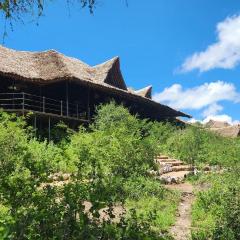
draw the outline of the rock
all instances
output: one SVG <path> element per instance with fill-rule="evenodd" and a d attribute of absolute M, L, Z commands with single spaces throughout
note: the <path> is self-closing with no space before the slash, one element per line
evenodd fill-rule
<path fill-rule="evenodd" d="M 153 170 L 149 170 L 148 172 L 149 176 L 157 176 L 158 174 L 158 172 Z"/>
<path fill-rule="evenodd" d="M 211 170 L 210 166 L 206 166 L 202 169 L 205 171 L 210 171 Z"/>
<path fill-rule="evenodd" d="M 59 181 L 59 176 L 57 175 L 53 175 L 52 179 L 54 180 L 52 181 Z"/>
<path fill-rule="evenodd" d="M 69 180 L 70 176 L 71 175 L 66 173 L 62 175 L 63 182 L 64 181 Z"/>

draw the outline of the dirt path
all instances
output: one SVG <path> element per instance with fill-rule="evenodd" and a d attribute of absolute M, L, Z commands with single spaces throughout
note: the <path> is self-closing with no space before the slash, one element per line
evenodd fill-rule
<path fill-rule="evenodd" d="M 180 191 L 182 195 L 180 204 L 178 208 L 178 214 L 175 225 L 170 229 L 170 233 L 174 238 L 176 240 L 189 240 L 191 236 L 191 208 L 194 198 L 193 191 L 193 187 L 191 184 L 187 183 L 181 183 L 183 184 L 170 185 L 166 185 L 167 188 L 173 190 L 178 190 Z"/>
<path fill-rule="evenodd" d="M 154 174 L 155 176 L 160 175 L 159 178 L 161 181 L 165 183 L 165 187 L 171 190 L 177 190 L 181 192 L 181 201 L 178 208 L 178 213 L 175 225 L 170 228 L 170 233 L 175 240 L 189 240 L 191 236 L 191 211 L 192 205 L 194 198 L 193 191 L 193 187 L 191 184 L 184 182 L 187 175 L 192 174 L 194 169 L 191 165 L 187 165 L 182 160 L 174 159 L 164 155 L 160 155 L 156 157 L 155 161 L 159 166 L 159 171 Z"/>

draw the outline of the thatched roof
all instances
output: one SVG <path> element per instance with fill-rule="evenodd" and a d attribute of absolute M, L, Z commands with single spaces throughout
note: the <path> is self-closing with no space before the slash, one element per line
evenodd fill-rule
<path fill-rule="evenodd" d="M 219 121 L 211 120 L 205 124 L 204 125 L 206 128 L 222 136 L 227 137 L 234 137 L 232 138 L 239 137 L 240 135 L 240 125 L 231 125 L 228 123 L 223 121 Z"/>
<path fill-rule="evenodd" d="M 230 125 L 229 123 L 222 121 L 209 120 L 205 125 L 206 127 L 211 128 L 220 128 L 229 127 Z"/>
<path fill-rule="evenodd" d="M 226 127 L 218 128 L 210 128 L 210 130 L 215 132 L 222 136 L 227 137 L 231 137 L 233 138 L 240 137 L 240 125 L 235 125 Z"/>
<path fill-rule="evenodd" d="M 152 86 L 147 86 L 147 87 L 137 90 L 135 90 L 131 87 L 129 87 L 127 88 L 128 92 L 132 93 L 133 94 L 134 94 L 147 98 L 151 99 L 152 97 Z"/>
<path fill-rule="evenodd" d="M 139 90 L 135 91 L 135 93 L 143 97 L 150 98 L 151 100 L 152 96 L 152 86 L 148 86 Z"/>
<path fill-rule="evenodd" d="M 139 91 L 133 92 L 128 91 L 120 69 L 120 62 L 118 56 L 102 64 L 92 67 L 77 59 L 65 56 L 57 51 L 53 50 L 38 52 L 17 51 L 0 46 L 0 76 L 7 76 L 16 79 L 33 82 L 40 84 L 47 84 L 58 81 L 75 81 L 83 85 L 87 85 L 93 88 L 99 89 L 124 98 L 145 104 L 152 107 L 161 113 L 166 112 L 168 117 L 175 117 L 177 116 L 190 117 L 189 115 L 173 109 L 167 106 L 158 103 L 148 98 L 151 94 L 151 87 L 148 87 Z"/>

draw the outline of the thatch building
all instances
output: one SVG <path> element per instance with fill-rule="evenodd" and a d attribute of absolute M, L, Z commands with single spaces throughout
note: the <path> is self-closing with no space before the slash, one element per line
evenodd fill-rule
<path fill-rule="evenodd" d="M 41 52 L 37 52 L 17 51 L 0 46 L 0 106 L 7 111 L 12 111 L 21 113 L 32 112 L 37 116 L 44 118 L 49 118 L 57 120 L 64 120 L 77 123 L 84 122 L 89 122 L 94 114 L 95 106 L 101 103 L 106 103 L 113 99 L 118 103 L 121 103 L 128 107 L 132 113 L 136 113 L 141 117 L 161 121 L 173 121 L 178 117 L 190 117 L 189 115 L 153 101 L 151 97 L 152 86 L 136 91 L 127 88 L 120 69 L 120 62 L 118 56 L 102 64 L 92 67 L 77 59 L 65 56 L 62 54 L 53 50 Z"/>
<path fill-rule="evenodd" d="M 205 127 L 210 130 L 224 137 L 229 137 L 233 138 L 240 137 L 240 124 L 230 125 L 229 123 L 221 121 L 217 121 L 211 120 L 209 122 L 205 124 Z"/>

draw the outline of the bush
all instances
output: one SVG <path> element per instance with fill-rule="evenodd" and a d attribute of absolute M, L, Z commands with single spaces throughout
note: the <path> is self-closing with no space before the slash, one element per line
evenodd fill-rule
<path fill-rule="evenodd" d="M 164 223 L 163 217 L 156 217 L 154 206 L 158 201 L 167 209 L 172 209 L 171 216 L 174 216 L 176 201 L 172 204 L 173 195 L 162 188 L 159 183 L 148 177 L 147 170 L 154 168 L 154 157 L 157 153 L 159 141 L 167 138 L 162 130 L 166 127 L 161 124 L 159 130 L 155 124 L 137 118 L 129 113 L 127 109 L 113 103 L 98 108 L 95 121 L 89 129 L 80 128 L 78 133 L 70 132 L 64 127 L 60 129 L 61 135 L 56 129 L 56 143 L 37 140 L 26 126 L 23 120 L 13 115 L 10 115 L 0 112 L 0 236 L 4 239 L 123 239 L 169 239 L 165 232 L 173 220 Z M 60 172 L 71 173 L 70 180 L 61 185 L 57 182 L 49 183 L 49 175 Z M 127 214 L 121 214 L 117 220 L 112 211 L 115 205 L 127 210 Z M 110 220 L 99 219 L 99 210 L 106 207 L 108 209 Z M 134 202 L 139 203 L 148 201 L 152 203 L 144 208 L 135 209 Z M 87 201 L 92 205 L 88 211 L 84 208 Z M 155 139 L 153 135 L 157 131 L 161 134 Z"/>
<path fill-rule="evenodd" d="M 171 137 L 168 138 L 165 148 L 165 152 L 189 163 L 197 165 L 205 164 L 225 166 L 231 166 L 235 165 L 239 162 L 240 150 L 240 141 L 237 139 L 232 139 L 219 136 L 213 133 L 201 128 L 192 126 L 189 126 L 184 129 L 181 129 L 171 134 Z"/>
<path fill-rule="evenodd" d="M 230 172 L 223 175 L 218 176 L 214 176 L 210 179 L 207 179 L 208 183 L 210 181 L 212 186 L 209 190 L 202 192 L 198 193 L 197 200 L 193 206 L 193 227 L 192 236 L 193 240 L 200 240 L 209 239 L 218 240 L 223 239 L 236 240 L 240 239 L 240 182 L 239 169 L 235 169 Z"/>

